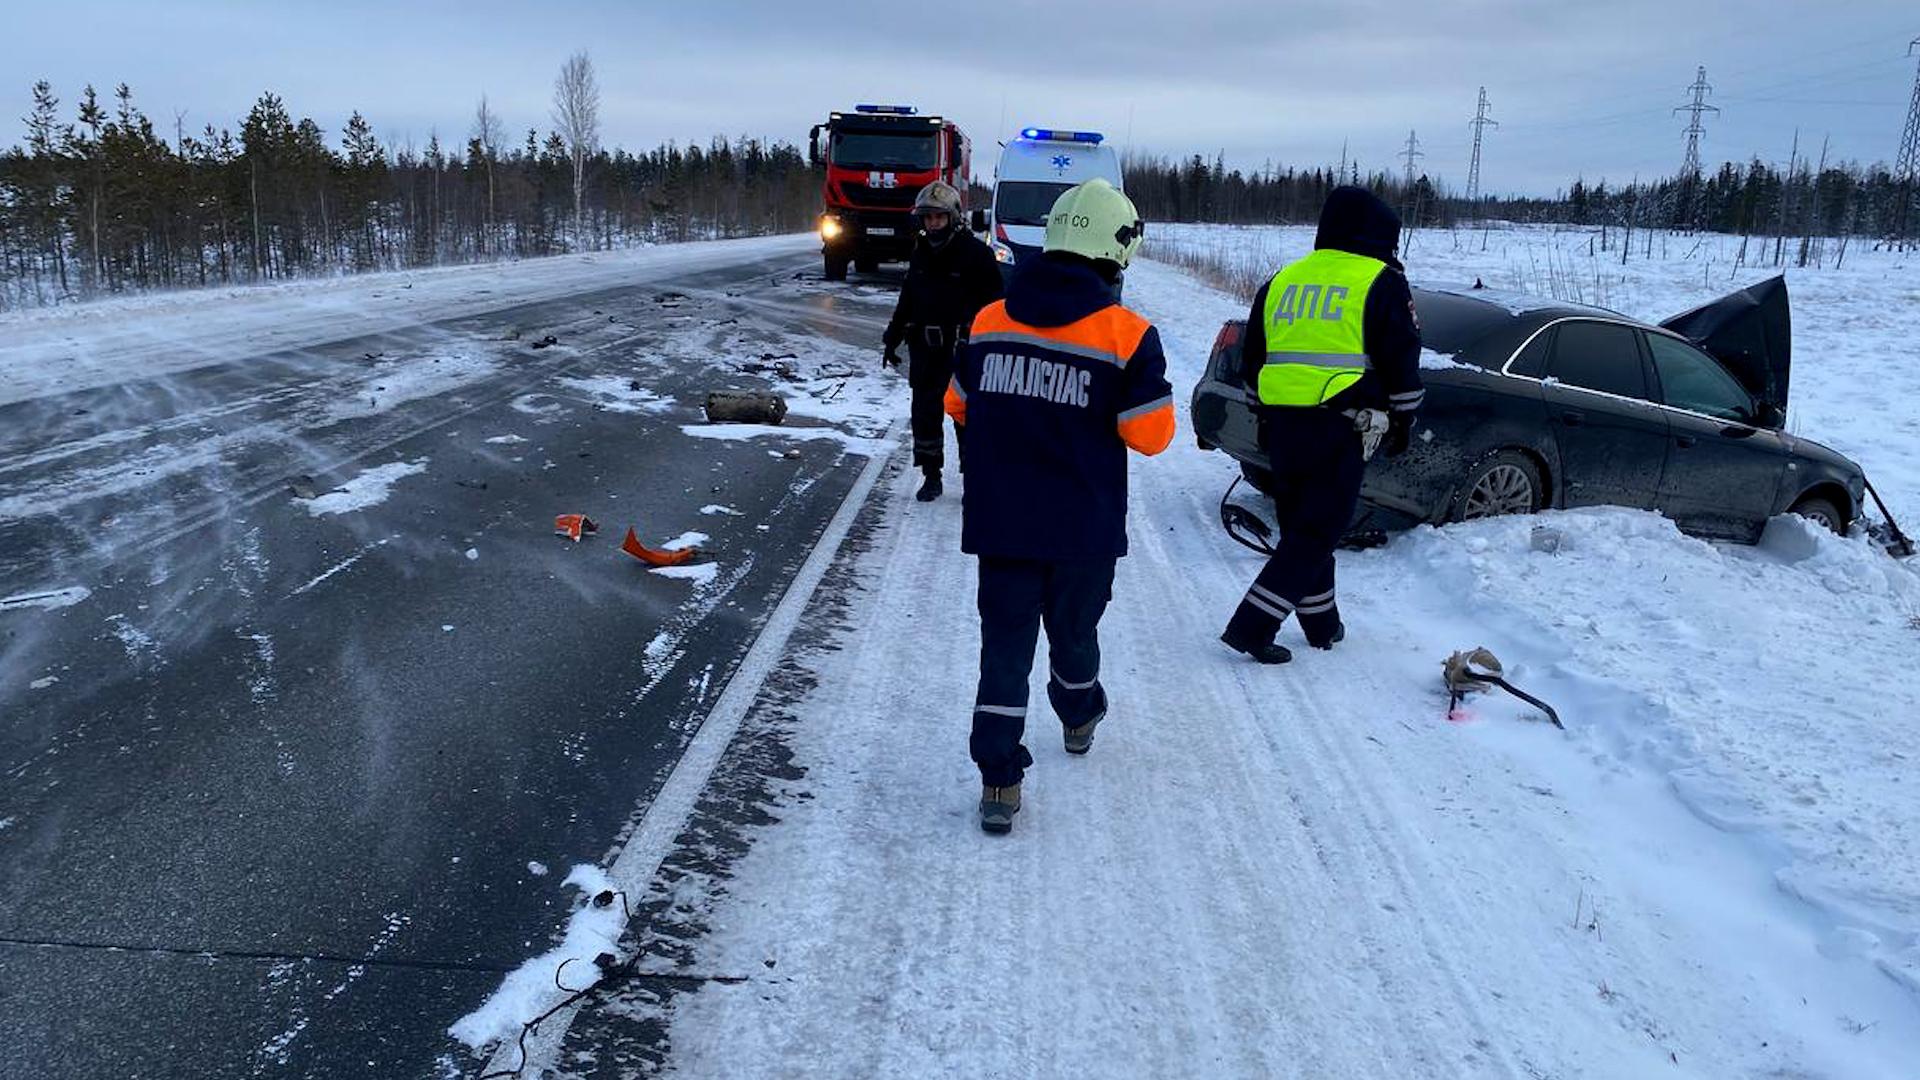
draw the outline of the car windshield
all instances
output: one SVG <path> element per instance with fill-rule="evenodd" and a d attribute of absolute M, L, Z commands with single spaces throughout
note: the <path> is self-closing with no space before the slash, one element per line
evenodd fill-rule
<path fill-rule="evenodd" d="M 844 131 L 833 133 L 831 151 L 833 164 L 842 168 L 923 171 L 937 167 L 937 142 L 932 132 L 916 134 Z"/>
<path fill-rule="evenodd" d="M 1016 226 L 1044 226 L 1047 215 L 1060 195 L 1071 188 L 1073 184 L 1041 181 L 1002 181 L 995 188 L 994 218 L 997 224 Z"/>

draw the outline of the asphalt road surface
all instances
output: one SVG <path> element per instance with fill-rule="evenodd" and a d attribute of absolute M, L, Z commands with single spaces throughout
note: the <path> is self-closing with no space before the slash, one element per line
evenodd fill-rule
<path fill-rule="evenodd" d="M 756 358 L 792 352 L 789 394 L 845 383 L 847 356 L 870 357 L 890 300 L 883 288 L 819 284 L 815 257 L 797 246 L 712 269 L 0 406 L 0 1076 L 30 1078 L 446 1075 L 454 1046 L 444 1031 L 547 943 L 567 918 L 566 867 L 600 861 L 645 808 L 871 453 L 892 448 L 847 437 L 719 439 L 689 433 L 708 388 L 781 384 Z M 658 576 L 616 550 L 628 524 L 651 544 L 696 529 L 715 567 L 709 580 Z M 557 513 L 586 512 L 603 530 L 576 545 L 552 533 Z"/>

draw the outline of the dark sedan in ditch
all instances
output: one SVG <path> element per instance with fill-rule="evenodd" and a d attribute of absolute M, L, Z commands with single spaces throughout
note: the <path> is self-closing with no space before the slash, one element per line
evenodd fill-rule
<path fill-rule="evenodd" d="M 1790 322 L 1785 280 L 1778 277 L 1653 326 L 1601 309 L 1478 288 L 1414 288 L 1425 348 L 1421 371 L 1429 392 L 1409 451 L 1369 465 L 1355 532 L 1541 510 L 1604 504 L 1657 510 L 1695 536 L 1753 542 L 1770 516 L 1791 511 L 1841 533 L 1862 514 L 1866 479 L 1859 464 L 1826 447 L 1783 430 L 1788 393 Z M 1200 444 L 1232 455 L 1255 487 L 1264 486 L 1267 466 L 1241 371 L 1242 321 L 1223 326 L 1191 408 Z"/>

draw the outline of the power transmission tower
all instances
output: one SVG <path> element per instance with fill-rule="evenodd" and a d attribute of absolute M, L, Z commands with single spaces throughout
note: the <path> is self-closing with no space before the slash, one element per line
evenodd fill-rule
<path fill-rule="evenodd" d="M 1704 66 L 1698 66 L 1695 82 L 1687 88 L 1693 96 L 1690 102 L 1672 110 L 1676 114 L 1685 112 L 1690 114 L 1690 122 L 1685 132 L 1687 138 L 1685 158 L 1678 182 L 1687 204 L 1680 207 L 1680 219 L 1691 224 L 1698 197 L 1702 171 L 1699 153 L 1699 140 L 1705 131 L 1702 121 L 1702 113 L 1720 113 L 1718 107 L 1706 104 L 1705 98 L 1713 89 L 1706 79 Z"/>
<path fill-rule="evenodd" d="M 1676 114 L 1687 111 L 1691 116 L 1691 121 L 1685 132 L 1687 138 L 1685 159 L 1682 171 L 1683 177 L 1696 175 L 1702 170 L 1699 155 L 1699 138 L 1705 131 L 1701 118 L 1703 113 L 1719 113 L 1718 107 L 1706 104 L 1705 97 L 1713 90 L 1706 80 L 1704 65 L 1697 68 L 1696 80 L 1688 89 L 1693 95 L 1692 101 L 1672 110 Z"/>
<path fill-rule="evenodd" d="M 1415 132 L 1410 130 L 1405 150 L 1396 155 L 1405 159 L 1406 163 L 1406 183 L 1410 196 L 1414 184 L 1416 159 L 1426 156 L 1424 152 L 1418 149 L 1419 143 Z"/>
<path fill-rule="evenodd" d="M 1895 170 L 1900 186 L 1897 232 L 1899 246 L 1904 250 L 1909 244 L 1914 187 L 1920 180 L 1920 68 L 1917 67 L 1913 94 Z M 1916 46 L 1920 46 L 1920 37 L 1910 42 L 1908 55 L 1913 55 Z"/>
<path fill-rule="evenodd" d="M 1473 130 L 1473 142 L 1466 188 L 1466 197 L 1470 205 L 1477 207 L 1480 195 L 1480 171 L 1483 131 L 1486 126 L 1498 127 L 1499 123 L 1488 116 L 1489 104 L 1485 87 L 1480 87 L 1476 117 L 1469 123 Z"/>

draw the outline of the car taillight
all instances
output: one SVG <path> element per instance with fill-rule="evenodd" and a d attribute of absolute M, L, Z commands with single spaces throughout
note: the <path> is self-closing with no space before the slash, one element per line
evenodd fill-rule
<path fill-rule="evenodd" d="M 1216 336 L 1213 346 L 1213 351 L 1217 353 L 1225 349 L 1236 348 L 1240 345 L 1244 337 L 1245 325 L 1244 321 L 1232 320 L 1223 324 Z"/>

